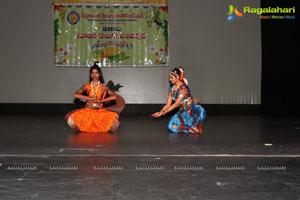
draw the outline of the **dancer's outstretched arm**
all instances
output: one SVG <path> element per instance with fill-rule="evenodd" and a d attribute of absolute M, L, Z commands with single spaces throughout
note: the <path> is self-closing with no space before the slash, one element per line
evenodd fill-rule
<path fill-rule="evenodd" d="M 165 110 L 161 112 L 161 115 L 164 115 L 178 107 L 183 99 L 184 98 L 183 95 L 179 95 L 179 96 L 175 102 L 174 104 L 173 104 Z"/>
<path fill-rule="evenodd" d="M 163 111 L 164 111 L 170 107 L 172 103 L 172 99 L 171 94 L 172 93 L 168 92 L 168 96 L 166 104 L 164 105 L 162 109 L 158 112 L 153 113 L 151 116 L 156 117 L 160 117 L 161 116 Z"/>
<path fill-rule="evenodd" d="M 164 107 L 160 112 L 157 112 L 151 115 L 154 117 L 159 117 L 164 115 L 171 111 L 180 105 L 180 103 L 183 99 L 184 97 L 183 95 L 179 95 L 179 96 L 175 102 L 175 103 L 171 105 L 172 101 L 172 97 L 169 96 L 168 101 L 166 105 Z"/>
<path fill-rule="evenodd" d="M 172 98 L 170 92 L 169 93 L 166 104 L 164 106 L 159 112 L 163 112 L 164 111 L 170 107 L 172 103 Z"/>

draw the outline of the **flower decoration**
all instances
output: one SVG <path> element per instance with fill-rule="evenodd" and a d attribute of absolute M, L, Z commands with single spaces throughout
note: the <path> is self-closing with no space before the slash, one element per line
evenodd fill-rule
<path fill-rule="evenodd" d="M 150 45 L 148 48 L 148 53 L 153 54 L 155 54 L 156 53 L 158 48 L 157 47 L 156 45 Z"/>
<path fill-rule="evenodd" d="M 66 51 L 68 54 L 72 54 L 75 50 L 75 45 L 73 44 L 67 44 L 66 47 Z"/>

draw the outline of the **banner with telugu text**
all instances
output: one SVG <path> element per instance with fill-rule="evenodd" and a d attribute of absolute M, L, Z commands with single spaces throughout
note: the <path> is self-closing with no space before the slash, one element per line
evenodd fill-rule
<path fill-rule="evenodd" d="M 56 66 L 91 66 L 96 61 L 100 62 L 102 67 L 131 67 L 140 66 L 144 67 L 165 66 L 169 66 L 168 41 L 168 4 L 167 0 L 136 0 L 126 1 L 114 0 L 110 1 L 92 0 L 54 0 L 53 8 L 54 16 L 54 53 Z"/>

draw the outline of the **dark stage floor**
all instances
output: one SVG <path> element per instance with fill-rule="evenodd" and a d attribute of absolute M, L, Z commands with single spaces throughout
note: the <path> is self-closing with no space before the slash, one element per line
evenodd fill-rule
<path fill-rule="evenodd" d="M 106 199 L 138 199 L 244 199 L 300 199 L 300 124 L 299 119 L 253 117 L 235 117 L 209 116 L 201 135 L 190 135 L 174 133 L 168 133 L 166 127 L 169 118 L 155 119 L 145 116 L 120 115 L 121 124 L 116 134 L 99 133 L 95 134 L 74 134 L 64 120 L 64 116 L 48 115 L 0 115 L 1 130 L 0 139 L 0 199 Z"/>

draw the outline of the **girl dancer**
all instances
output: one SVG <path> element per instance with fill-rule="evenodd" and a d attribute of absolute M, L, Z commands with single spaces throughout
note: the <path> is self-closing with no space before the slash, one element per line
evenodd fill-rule
<path fill-rule="evenodd" d="M 179 68 L 175 68 L 169 72 L 169 80 L 171 84 L 169 89 L 167 103 L 160 111 L 155 113 L 150 116 L 155 117 L 160 117 L 173 110 L 179 106 L 179 111 L 171 118 L 168 124 L 168 129 L 173 132 L 194 133 L 192 134 L 202 133 L 202 126 L 205 120 L 207 115 L 205 110 L 195 98 L 191 96 L 190 90 L 188 86 L 188 82 L 183 76 L 183 68 L 180 66 Z M 172 104 L 173 100 L 175 103 Z"/>
<path fill-rule="evenodd" d="M 96 62 L 90 69 L 90 82 L 85 84 L 79 89 L 75 92 L 73 96 L 87 101 L 86 106 L 85 104 L 84 108 L 74 110 L 66 114 L 65 117 L 69 126 L 77 132 L 115 132 L 119 125 L 119 116 L 117 112 L 110 111 L 104 108 L 102 103 L 117 99 L 115 93 L 110 90 L 108 86 L 104 84 L 104 81 L 101 70 Z M 81 94 L 86 91 L 87 96 Z M 106 98 L 106 94 L 109 94 L 110 96 Z"/>

